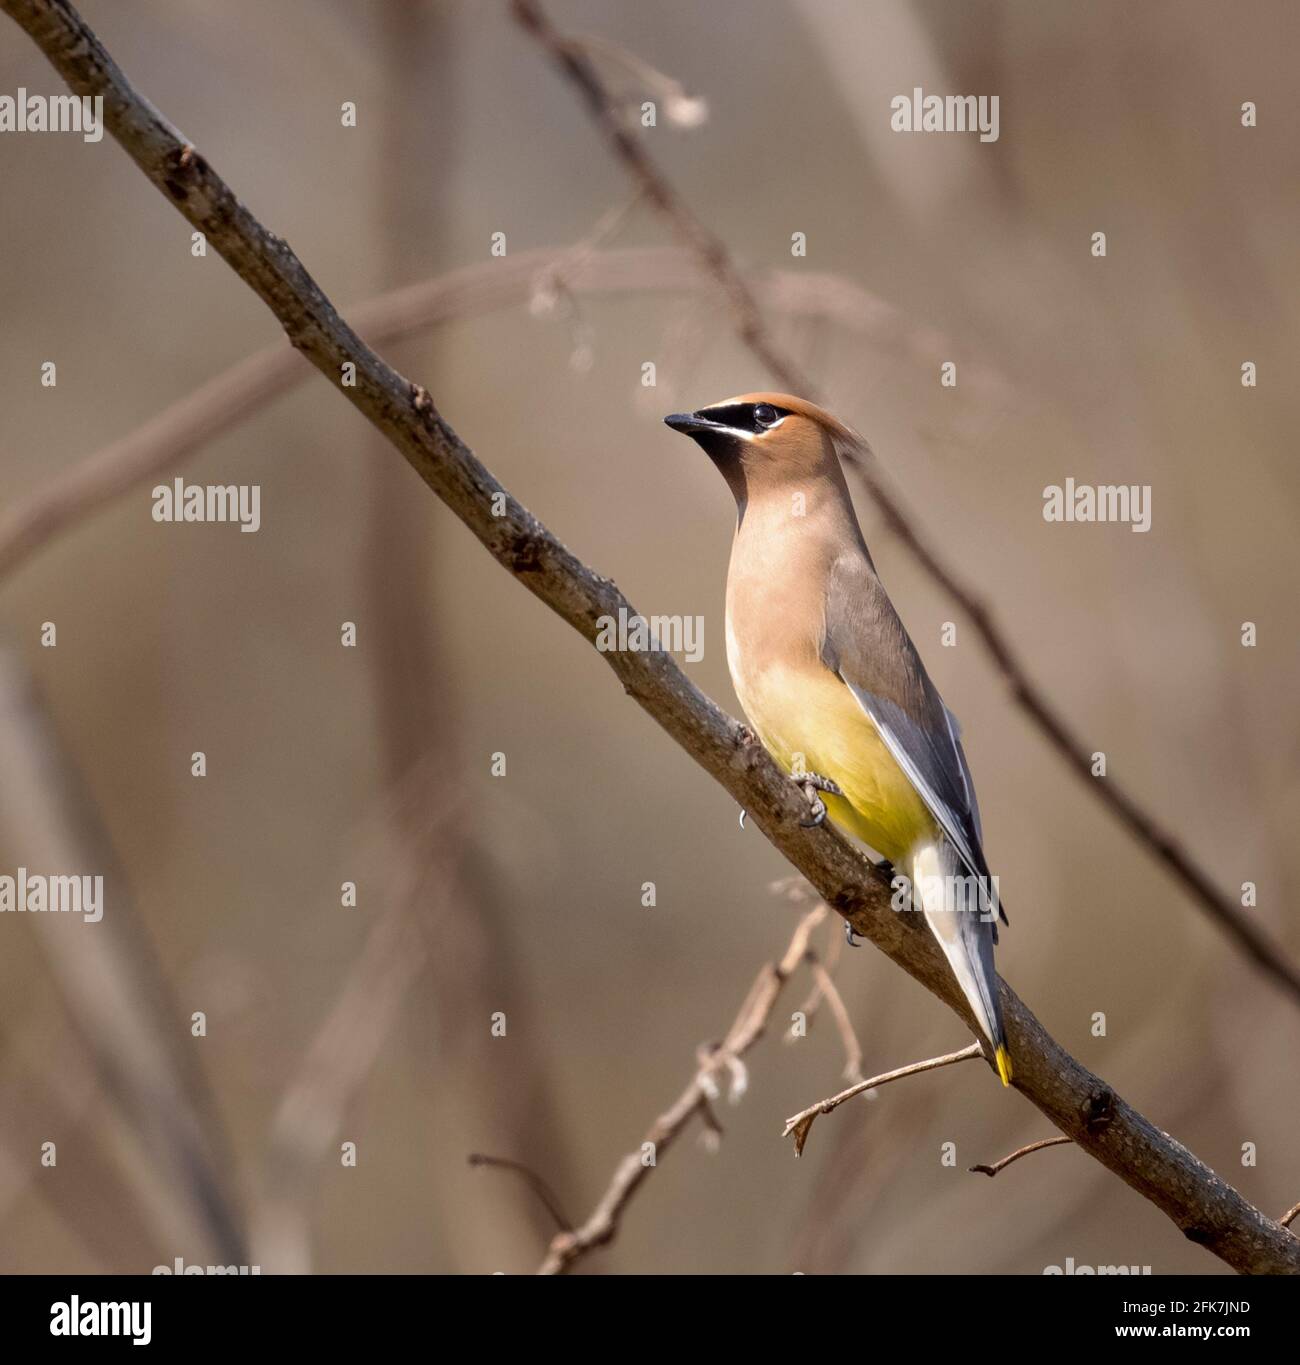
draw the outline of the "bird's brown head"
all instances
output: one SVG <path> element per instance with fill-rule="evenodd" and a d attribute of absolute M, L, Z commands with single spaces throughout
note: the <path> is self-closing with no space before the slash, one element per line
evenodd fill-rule
<path fill-rule="evenodd" d="M 836 448 L 839 442 L 857 443 L 859 438 L 830 414 L 810 402 L 786 394 L 758 392 L 733 397 L 689 413 L 671 414 L 664 419 L 668 427 L 694 438 L 722 473 L 742 511 L 749 500 L 766 492 L 827 480 L 840 488 L 844 483 Z"/>

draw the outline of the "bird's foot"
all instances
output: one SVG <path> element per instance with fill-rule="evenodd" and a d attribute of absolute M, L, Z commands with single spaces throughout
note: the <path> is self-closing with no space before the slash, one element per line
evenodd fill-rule
<path fill-rule="evenodd" d="M 790 780 L 800 788 L 809 802 L 812 814 L 810 819 L 800 822 L 802 828 L 815 828 L 824 824 L 827 814 L 827 809 L 819 794 L 824 793 L 840 797 L 843 793 L 837 784 L 830 779 L 815 773 L 793 774 Z"/>
<path fill-rule="evenodd" d="M 884 878 L 891 886 L 894 876 L 894 866 L 888 859 L 882 859 L 873 865 L 876 873 Z M 862 940 L 858 939 L 850 922 L 846 920 L 844 924 L 845 937 L 847 945 L 854 948 L 861 946 Z"/>

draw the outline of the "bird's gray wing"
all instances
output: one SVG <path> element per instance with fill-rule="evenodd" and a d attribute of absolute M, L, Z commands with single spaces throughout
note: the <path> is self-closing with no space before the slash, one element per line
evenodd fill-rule
<path fill-rule="evenodd" d="M 982 847 L 982 830 L 973 783 L 959 737 L 959 728 L 932 683 L 913 644 L 867 558 L 851 552 L 835 562 L 828 577 L 822 657 L 827 666 L 837 673 L 869 717 L 887 748 L 926 805 L 970 874 L 982 878 L 995 906 L 998 900 Z"/>
<path fill-rule="evenodd" d="M 982 826 L 973 779 L 961 742 L 962 728 L 957 718 L 945 703 L 944 711 L 952 743 L 956 752 L 971 820 L 977 840 L 982 845 Z"/>

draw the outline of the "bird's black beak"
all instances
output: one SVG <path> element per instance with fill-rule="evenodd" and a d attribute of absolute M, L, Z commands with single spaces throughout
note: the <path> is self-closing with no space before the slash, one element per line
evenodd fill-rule
<path fill-rule="evenodd" d="M 665 424 L 674 430 L 687 435 L 693 436 L 706 432 L 718 429 L 721 425 L 699 413 L 675 413 L 664 417 Z"/>
<path fill-rule="evenodd" d="M 722 473 L 739 504 L 744 496 L 744 483 L 740 472 L 742 439 L 735 430 L 708 414 L 707 409 L 691 413 L 673 413 L 664 418 L 666 426 L 690 437 Z"/>

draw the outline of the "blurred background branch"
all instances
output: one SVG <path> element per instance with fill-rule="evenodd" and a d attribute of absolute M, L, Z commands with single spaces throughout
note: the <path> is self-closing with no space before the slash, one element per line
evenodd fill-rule
<path fill-rule="evenodd" d="M 103 878 L 102 919 L 86 922 L 81 915 L 50 913 L 25 916 L 44 953 L 50 979 L 92 1062 L 98 1083 L 111 1103 L 103 1136 L 160 1244 L 195 1259 L 247 1264 L 246 1245 L 221 1122 L 197 1057 L 204 1044 L 194 1039 L 174 1002 L 150 941 L 134 910 L 130 887 L 100 818 L 14 650 L 0 648 L 0 840 L 13 864 Z M 94 1158 L 74 1155 L 79 1144 L 66 1143 L 62 1160 L 73 1169 Z M 66 1069 L 49 1073 L 55 1084 L 67 1075 Z M 53 1171 L 43 1171 L 41 1179 L 56 1180 Z M 54 1063 L 60 1049 L 51 1047 L 49 1060 Z"/>
<path fill-rule="evenodd" d="M 42 548 L 111 501 L 178 468 L 201 449 L 300 383 L 311 371 L 291 345 L 280 342 L 251 355 L 172 404 L 145 423 L 82 460 L 0 513 L 0 578 L 12 573 Z M 527 250 L 497 261 L 463 267 L 363 302 L 349 312 L 358 333 L 372 346 L 395 344 L 447 323 L 535 303 L 542 317 L 552 308 L 557 287 L 571 294 L 693 294 L 706 288 L 709 278 L 689 250 L 671 247 L 632 247 L 582 250 L 562 247 Z M 791 319 L 833 324 L 884 353 L 908 353 L 935 363 L 944 355 L 943 337 L 904 318 L 898 311 L 845 278 L 821 272 L 768 271 L 756 281 L 757 295 L 772 312 Z M 993 373 L 976 371 L 972 380 L 994 394 L 1004 387 Z"/>

